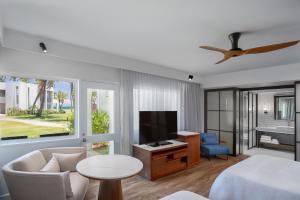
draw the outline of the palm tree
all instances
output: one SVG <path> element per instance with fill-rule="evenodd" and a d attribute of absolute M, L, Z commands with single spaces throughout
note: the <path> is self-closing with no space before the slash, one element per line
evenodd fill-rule
<path fill-rule="evenodd" d="M 59 106 L 59 110 L 63 110 L 62 109 L 65 99 L 67 99 L 67 94 L 66 93 L 62 91 L 58 91 L 57 96 Z"/>
<path fill-rule="evenodd" d="M 42 112 L 44 108 L 45 104 L 46 89 L 48 89 L 54 87 L 54 81 L 38 79 L 39 80 L 36 80 L 38 84 L 38 93 L 32 106 L 32 108 L 31 112 L 34 113 L 34 110 L 36 106 L 36 105 L 38 98 L 40 102 L 40 106 L 36 114 L 37 117 L 41 117 L 42 116 Z"/>
<path fill-rule="evenodd" d="M 74 84 L 72 81 L 70 84 L 70 96 L 71 110 L 72 110 L 75 104 L 75 95 Z"/>

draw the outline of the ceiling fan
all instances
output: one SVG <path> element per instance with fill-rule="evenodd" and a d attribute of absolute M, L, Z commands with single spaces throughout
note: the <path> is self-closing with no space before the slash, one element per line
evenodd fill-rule
<path fill-rule="evenodd" d="M 273 51 L 289 47 L 295 45 L 299 42 L 299 40 L 295 41 L 288 42 L 284 43 L 275 44 L 264 46 L 252 48 L 244 50 L 238 47 L 238 41 L 241 35 L 241 32 L 236 32 L 229 34 L 228 38 L 230 39 L 232 46 L 233 47 L 229 50 L 225 50 L 225 49 L 207 46 L 200 46 L 200 48 L 207 49 L 207 50 L 216 51 L 224 54 L 224 58 L 216 63 L 214 64 L 219 64 L 231 58 L 231 57 L 235 57 L 249 54 L 253 54 L 264 53 Z"/>

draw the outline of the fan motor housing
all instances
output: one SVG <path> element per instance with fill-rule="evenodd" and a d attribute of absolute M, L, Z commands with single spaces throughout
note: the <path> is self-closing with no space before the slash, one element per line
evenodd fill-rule
<path fill-rule="evenodd" d="M 228 37 L 231 42 L 232 46 L 233 47 L 229 50 L 234 51 L 242 51 L 242 49 L 238 47 L 238 42 L 241 35 L 241 32 L 236 32 L 229 34 L 229 35 Z"/>

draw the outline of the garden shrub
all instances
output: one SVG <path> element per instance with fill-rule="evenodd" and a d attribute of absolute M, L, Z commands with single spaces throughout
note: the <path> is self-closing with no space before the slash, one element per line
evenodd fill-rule
<path fill-rule="evenodd" d="M 68 115 L 67 119 L 69 123 L 69 125 L 68 123 L 69 132 L 73 134 L 74 132 L 75 123 L 74 116 L 74 112 L 70 112 Z"/>
<path fill-rule="evenodd" d="M 66 111 L 62 109 L 61 110 L 60 108 L 59 113 L 63 114 L 67 112 Z"/>
<path fill-rule="evenodd" d="M 96 111 L 92 113 L 92 132 L 95 133 L 108 133 L 109 131 L 109 116 L 107 112 L 99 110 L 96 110 Z"/>
<path fill-rule="evenodd" d="M 58 114 L 59 112 L 53 109 L 47 109 L 49 110 L 44 110 L 43 113 L 46 114 Z"/>
<path fill-rule="evenodd" d="M 109 131 L 109 116 L 107 112 L 103 111 L 98 111 L 98 110 L 92 113 L 92 132 L 95 133 L 108 133 Z M 74 119 L 74 112 L 70 112 L 68 116 L 67 121 L 69 122 L 68 127 L 70 133 L 74 133 L 75 120 Z"/>
<path fill-rule="evenodd" d="M 12 108 L 8 108 L 7 111 L 7 116 L 18 116 L 25 115 L 27 114 L 27 110 L 23 110 L 19 108 L 15 107 L 10 107 Z"/>

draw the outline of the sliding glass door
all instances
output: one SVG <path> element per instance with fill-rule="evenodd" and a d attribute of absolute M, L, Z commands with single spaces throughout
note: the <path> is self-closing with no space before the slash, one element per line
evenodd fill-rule
<path fill-rule="evenodd" d="M 84 142 L 86 142 L 87 147 L 88 155 L 103 154 L 114 154 L 115 152 L 119 152 L 119 89 L 118 85 L 113 84 L 109 84 L 90 82 L 83 82 L 81 89 L 81 103 L 82 101 L 81 119 L 86 123 L 83 123 L 82 131 L 84 134 Z"/>

